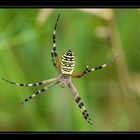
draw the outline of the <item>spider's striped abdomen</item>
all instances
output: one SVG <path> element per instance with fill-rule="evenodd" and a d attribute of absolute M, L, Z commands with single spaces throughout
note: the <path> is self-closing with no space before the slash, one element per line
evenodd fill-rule
<path fill-rule="evenodd" d="M 61 62 L 61 70 L 62 74 L 71 75 L 74 69 L 75 63 L 75 58 L 74 53 L 70 50 L 67 51 L 66 50 L 62 57 Z"/>

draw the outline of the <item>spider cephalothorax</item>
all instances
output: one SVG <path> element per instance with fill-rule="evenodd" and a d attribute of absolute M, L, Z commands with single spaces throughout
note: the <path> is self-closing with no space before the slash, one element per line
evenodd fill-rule
<path fill-rule="evenodd" d="M 48 83 L 49 83 L 48 85 L 41 89 L 37 91 L 20 103 L 22 103 L 22 104 L 26 102 L 30 99 L 31 99 L 37 95 L 45 91 L 49 88 L 57 84 L 60 84 L 61 87 L 64 88 L 68 87 L 72 93 L 75 99 L 75 101 L 78 105 L 80 109 L 85 120 L 90 124 L 92 124 L 91 120 L 87 111 L 82 100 L 77 91 L 75 87 L 72 82 L 71 78 L 80 78 L 90 72 L 92 72 L 103 68 L 107 66 L 115 60 L 118 56 L 114 57 L 113 59 L 106 63 L 102 65 L 98 66 L 94 68 L 89 68 L 89 66 L 87 65 L 85 70 L 79 73 L 73 73 L 75 66 L 75 57 L 73 51 L 69 50 L 65 51 L 63 55 L 62 54 L 61 62 L 59 62 L 59 61 L 56 49 L 56 29 L 57 25 L 60 15 L 59 13 L 55 26 L 54 25 L 53 38 L 53 45 L 51 53 L 52 58 L 52 62 L 54 66 L 59 74 L 59 76 L 58 77 L 46 80 L 40 82 L 27 84 L 23 83 L 18 83 L 12 82 L 3 78 L 1 78 L 1 79 L 6 81 L 12 84 L 14 84 L 18 86 L 37 86 L 42 85 Z"/>
<path fill-rule="evenodd" d="M 60 74 L 59 76 L 60 86 L 63 88 L 67 88 L 69 83 L 71 82 L 71 76 L 67 74 Z"/>

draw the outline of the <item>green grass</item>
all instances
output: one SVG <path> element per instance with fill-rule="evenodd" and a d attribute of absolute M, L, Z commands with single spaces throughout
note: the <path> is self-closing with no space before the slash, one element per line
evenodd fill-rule
<path fill-rule="evenodd" d="M 64 51 L 71 48 L 75 52 L 76 58 L 76 66 L 75 71 L 82 71 L 85 67 L 87 63 L 91 66 L 97 66 L 106 62 L 110 59 L 114 57 L 114 55 L 119 53 L 120 57 L 110 66 L 102 70 L 91 73 L 80 79 L 72 79 L 94 123 L 91 127 L 83 118 L 80 111 L 75 102 L 73 97 L 68 89 L 63 89 L 57 85 L 23 105 L 19 105 L 21 101 L 42 87 L 18 87 L 7 83 L 1 80 L 0 83 L 0 131 L 131 131 L 140 130 L 139 122 L 140 120 L 140 105 L 139 100 L 140 90 L 138 87 L 140 80 L 140 66 L 139 62 L 140 58 L 139 51 L 140 53 L 140 27 L 140 12 L 136 9 L 113 9 L 114 17 L 112 20 L 108 21 L 94 14 L 87 13 L 76 9 L 54 9 L 46 19 L 40 24 L 38 20 L 41 9 L 0 9 L 0 76 L 15 82 L 22 83 L 28 83 L 35 82 L 54 77 L 58 75 L 51 62 L 52 34 L 54 25 L 59 12 L 61 15 L 57 30 L 57 50 L 60 58 Z M 97 36 L 97 30 L 99 34 L 99 29 L 107 29 L 112 35 L 108 36 L 106 31 L 104 38 Z"/>

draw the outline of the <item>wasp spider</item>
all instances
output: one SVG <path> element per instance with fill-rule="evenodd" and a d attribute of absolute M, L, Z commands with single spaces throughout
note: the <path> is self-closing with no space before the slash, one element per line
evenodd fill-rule
<path fill-rule="evenodd" d="M 87 67 L 82 72 L 78 73 L 73 73 L 75 66 L 75 56 L 73 51 L 71 50 L 69 50 L 65 51 L 63 55 L 62 54 L 61 62 L 59 61 L 56 49 L 56 31 L 57 25 L 60 15 L 61 14 L 59 14 L 54 27 L 53 36 L 53 45 L 51 53 L 52 58 L 52 62 L 54 66 L 59 74 L 59 76 L 58 77 L 47 80 L 42 81 L 40 82 L 27 84 L 23 83 L 18 83 L 12 82 L 3 78 L 0 79 L 4 80 L 12 84 L 14 84 L 18 86 L 37 86 L 42 85 L 48 83 L 49 83 L 48 85 L 41 89 L 37 91 L 20 103 L 22 104 L 26 102 L 34 97 L 39 94 L 45 91 L 49 88 L 57 84 L 60 84 L 61 87 L 64 88 L 68 87 L 72 93 L 73 97 L 74 95 L 75 100 L 81 111 L 84 118 L 88 123 L 92 125 L 92 123 L 88 113 L 81 98 L 78 93 L 76 89 L 71 80 L 71 78 L 80 78 L 90 72 L 92 72 L 103 68 L 107 66 L 115 60 L 118 56 L 115 57 L 110 61 L 100 66 L 93 68 L 89 68 L 88 64 Z"/>

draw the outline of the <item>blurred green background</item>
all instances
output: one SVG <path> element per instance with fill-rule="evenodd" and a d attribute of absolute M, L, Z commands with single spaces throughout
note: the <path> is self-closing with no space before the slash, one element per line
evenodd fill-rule
<path fill-rule="evenodd" d="M 86 63 L 94 67 L 103 64 L 118 54 L 121 56 L 113 63 L 104 69 L 91 73 L 80 79 L 73 79 L 73 82 L 77 89 L 93 121 L 94 125 L 90 126 L 84 119 L 71 93 L 68 89 L 64 89 L 57 85 L 51 88 L 47 91 L 36 97 L 25 104 L 21 105 L 20 102 L 33 93 L 43 87 L 19 87 L 5 82 L 1 80 L 0 83 L 0 131 L 56 131 L 140 131 L 140 54 L 140 9 L 63 9 L 23 9 L 25 8 L 20 9 L 0 9 L 0 76 L 12 81 L 19 83 L 32 83 L 51 78 L 56 77 L 58 74 L 52 64 L 51 60 L 52 34 L 53 30 L 58 14 L 61 14 L 57 28 L 56 37 L 57 49 L 60 59 L 65 50 L 71 49 L 75 52 L 76 60 L 76 65 L 75 72 L 79 72 L 86 68 Z"/>

